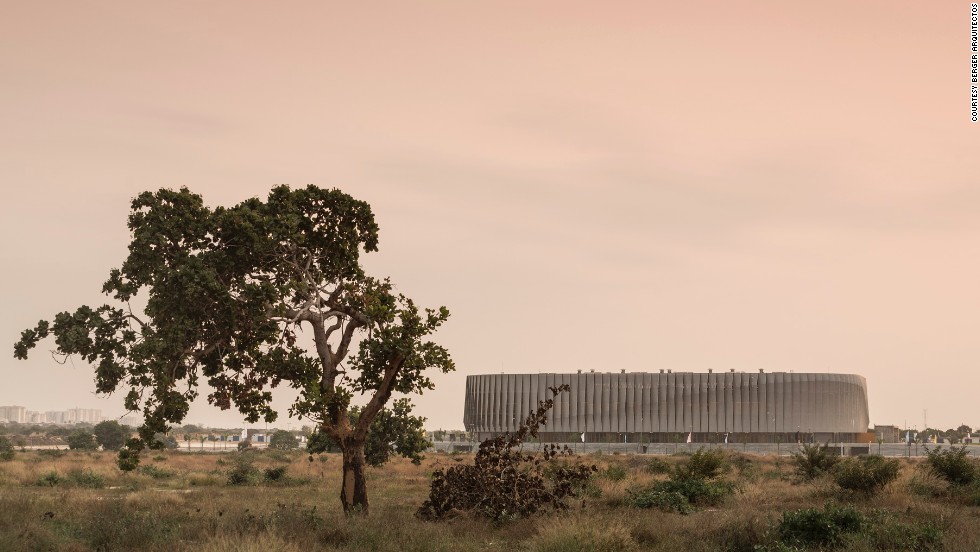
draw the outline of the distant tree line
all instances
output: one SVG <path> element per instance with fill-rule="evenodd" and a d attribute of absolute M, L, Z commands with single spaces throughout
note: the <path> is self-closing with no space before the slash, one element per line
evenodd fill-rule
<path fill-rule="evenodd" d="M 945 431 L 933 428 L 927 428 L 919 432 L 916 440 L 920 442 L 925 442 L 936 441 L 941 439 L 943 442 L 955 444 L 959 443 L 963 443 L 966 438 L 973 434 L 973 429 L 969 426 L 964 424 L 955 428 L 947 429 Z"/>

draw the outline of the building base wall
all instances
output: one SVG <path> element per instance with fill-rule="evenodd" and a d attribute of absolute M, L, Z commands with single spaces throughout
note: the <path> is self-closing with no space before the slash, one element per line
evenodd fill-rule
<path fill-rule="evenodd" d="M 629 443 L 636 444 L 659 443 L 687 443 L 689 435 L 693 444 L 776 443 L 802 444 L 807 443 L 871 443 L 875 441 L 875 434 L 870 432 L 856 433 L 839 432 L 835 433 L 825 432 L 803 433 L 799 432 L 785 433 L 663 433 L 631 433 L 597 432 L 576 433 L 560 432 L 538 432 L 538 438 L 527 442 L 558 443 Z M 503 433 L 477 432 L 473 435 L 478 442 L 504 434 Z"/>

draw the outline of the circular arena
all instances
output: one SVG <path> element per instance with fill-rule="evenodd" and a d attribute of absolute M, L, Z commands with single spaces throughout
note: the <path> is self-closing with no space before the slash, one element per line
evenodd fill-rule
<path fill-rule="evenodd" d="M 866 440 L 869 422 L 866 379 L 853 374 L 776 372 L 743 373 L 734 371 L 717 373 L 672 372 L 662 370 L 658 373 L 555 373 L 473 375 L 466 378 L 464 426 L 480 440 L 517 429 L 523 419 L 537 407 L 538 402 L 553 396 L 549 389 L 568 384 L 570 390 L 557 396 L 546 425 L 540 430 L 539 440 L 549 442 L 735 442 L 809 442 Z"/>

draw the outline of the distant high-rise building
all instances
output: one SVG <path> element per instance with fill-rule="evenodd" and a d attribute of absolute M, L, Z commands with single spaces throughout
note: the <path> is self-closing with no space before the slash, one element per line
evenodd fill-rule
<path fill-rule="evenodd" d="M 118 418 L 118 422 L 122 425 L 130 426 L 133 427 L 141 425 L 143 422 L 143 418 L 137 413 L 133 413 L 131 412 L 124 415 L 120 418 Z"/>
<path fill-rule="evenodd" d="M 65 411 L 64 423 L 98 423 L 102 421 L 101 409 L 87 409 L 75 408 Z"/>
<path fill-rule="evenodd" d="M 26 407 L 20 406 L 0 406 L 0 422 L 10 422 L 23 423 L 27 422 L 27 411 Z"/>

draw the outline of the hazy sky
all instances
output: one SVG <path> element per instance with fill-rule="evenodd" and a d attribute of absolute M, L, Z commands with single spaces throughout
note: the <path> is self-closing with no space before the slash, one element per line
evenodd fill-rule
<path fill-rule="evenodd" d="M 101 303 L 101 283 L 126 256 L 128 202 L 142 190 L 186 186 L 214 205 L 236 203 L 281 183 L 338 187 L 373 206 L 381 229 L 381 251 L 364 259 L 372 274 L 390 275 L 402 291 L 428 306 L 447 305 L 453 316 L 436 338 L 451 350 L 459 371 L 434 378 L 438 388 L 415 401 L 431 427 L 461 428 L 465 375 L 500 372 L 658 370 L 830 371 L 862 374 L 868 380 L 872 423 L 922 425 L 925 408 L 930 426 L 980 425 L 980 254 L 980 126 L 970 122 L 969 2 L 697 2 L 446 2 L 5 2 L 0 21 L 0 155 L 3 314 L 0 335 L 6 348 L 0 402 L 42 411 L 86 406 L 121 415 L 121 396 L 95 397 L 92 369 L 79 360 L 62 367 L 44 352 L 54 345 L 44 341 L 29 361 L 14 361 L 11 349 L 21 330 L 61 310 Z M 241 424 L 237 412 L 220 412 L 200 401 L 187 421 L 229 426 Z M 288 394 L 278 393 L 284 426 Z"/>

